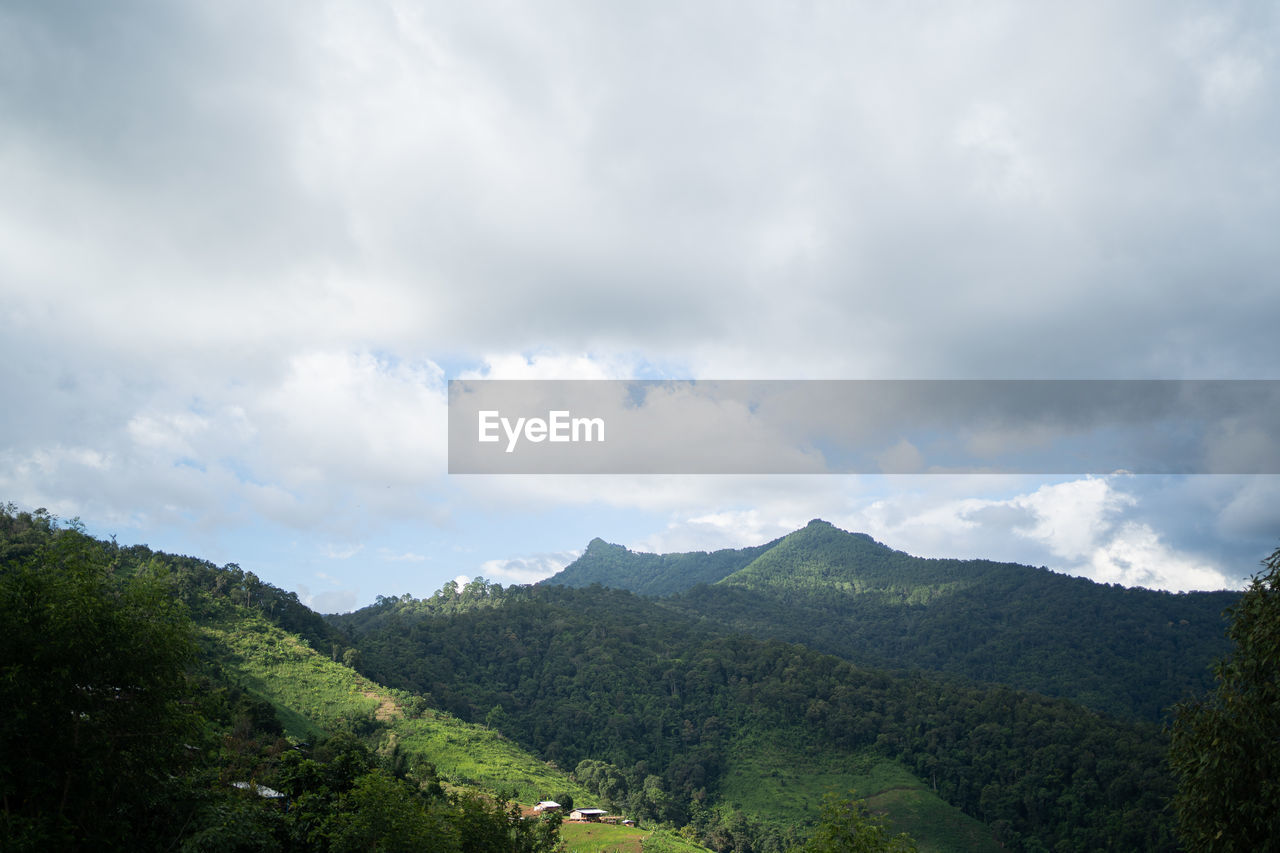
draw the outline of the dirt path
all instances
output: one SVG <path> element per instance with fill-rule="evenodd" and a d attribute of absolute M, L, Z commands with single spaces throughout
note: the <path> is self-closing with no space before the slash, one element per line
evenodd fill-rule
<path fill-rule="evenodd" d="M 362 695 L 368 698 L 373 698 L 377 699 L 381 702 L 375 712 L 375 718 L 382 723 L 396 717 L 403 717 L 403 711 L 394 701 L 391 697 L 379 693 L 371 690 L 363 690 Z"/>

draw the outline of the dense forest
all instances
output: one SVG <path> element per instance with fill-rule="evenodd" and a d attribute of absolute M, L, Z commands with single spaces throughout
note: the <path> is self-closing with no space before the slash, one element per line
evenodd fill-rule
<path fill-rule="evenodd" d="M 846 850 L 1105 850 L 1269 850 L 1280 829 L 1280 551 L 1245 594 L 1229 596 L 1228 622 L 1201 613 L 1214 599 L 1102 587 L 1023 567 L 968 561 L 862 560 L 889 549 L 820 523 L 757 549 L 706 555 L 638 555 L 661 577 L 662 598 L 601 586 L 449 584 L 430 597 L 388 596 L 353 614 L 322 616 L 248 570 L 91 538 L 79 525 L 7 505 L 0 512 L 0 807 L 0 847 L 6 850 L 346 850 L 542 851 L 565 850 L 559 818 L 527 819 L 519 805 L 550 795 L 565 803 L 595 803 L 665 831 L 644 837 L 645 850 L 751 853 Z M 1150 720 L 1149 700 L 1130 699 L 1120 714 L 998 683 L 1019 657 L 1001 646 L 1067 612 L 1105 635 L 1110 654 L 1087 658 L 1102 682 L 1096 694 L 1114 702 L 1133 670 L 1111 664 L 1128 656 L 1152 667 L 1162 654 L 1174 656 L 1153 679 L 1128 684 L 1129 693 L 1190 689 L 1184 673 L 1206 654 L 1195 639 L 1201 622 L 1231 625 L 1228 649 L 1169 726 Z M 863 599 L 868 628 L 851 636 L 896 666 L 870 667 L 850 647 L 840 656 L 792 640 L 765 607 L 699 615 L 693 602 L 764 592 L 792 605 L 796 634 L 824 631 L 818 599 Z M 964 653 L 992 658 L 986 678 L 974 679 L 929 657 L 952 626 L 931 609 L 969 615 L 983 636 Z M 909 659 L 910 642 L 891 642 L 889 612 L 920 635 L 921 660 Z M 585 557 L 626 565 L 636 554 L 595 541 Z M 1019 599 L 1014 580 L 1049 598 L 1039 618 Z M 669 591 L 676 573 L 701 566 L 701 581 L 690 589 Z M 1009 599 L 999 612 L 979 604 L 984 584 Z M 1061 629 L 1056 641 L 1084 655 L 1077 630 Z M 1064 659 L 1024 641 L 1043 666 Z"/>
<path fill-rule="evenodd" d="M 798 531 L 755 549 L 669 555 L 640 554 L 595 540 L 578 560 L 544 583 L 582 587 L 595 583 L 663 598 L 665 605 L 723 628 L 800 643 L 869 667 L 896 669 L 922 668 L 1072 699 L 1107 713 L 1161 722 L 1174 704 L 1211 687 L 1211 664 L 1227 651 L 1223 613 L 1240 595 L 1225 591 L 1180 594 L 1107 585 L 1026 566 L 979 560 L 922 559 L 891 549 L 862 534 L 848 533 L 818 520 Z M 685 571 L 683 584 L 673 566 Z"/>
<path fill-rule="evenodd" d="M 999 687 L 973 685 L 920 672 L 904 676 L 866 669 L 798 645 L 726 633 L 623 590 L 546 587 L 505 589 L 473 581 L 468 609 L 449 589 L 430 599 L 398 598 L 331 620 L 354 636 L 365 673 L 381 681 L 418 692 L 464 719 L 489 720 L 518 741 L 565 768 L 599 758 L 614 766 L 621 797 L 638 784 L 654 792 L 653 814 L 675 822 L 704 820 L 736 750 L 754 738 L 766 738 L 799 754 L 816 749 L 856 762 L 866 750 L 901 763 L 934 788 L 941 798 L 990 825 L 999 841 L 1012 849 L 1173 849 L 1172 822 L 1165 805 L 1174 788 L 1163 764 L 1166 742 L 1157 725 L 1113 719 L 1069 702 Z M 773 837 L 753 849 L 781 849 L 781 840 Z"/>

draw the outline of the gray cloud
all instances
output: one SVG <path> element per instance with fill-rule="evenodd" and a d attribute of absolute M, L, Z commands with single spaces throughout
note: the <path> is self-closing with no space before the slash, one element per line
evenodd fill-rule
<path fill-rule="evenodd" d="M 224 337 L 259 349 L 272 332 L 288 343 L 316 329 L 330 338 L 371 334 L 398 346 L 477 346 L 602 345 L 698 351 L 772 341 L 788 371 L 894 365 L 899 375 L 1258 376 L 1268 364 L 1249 344 L 1277 257 L 1264 224 L 1275 219 L 1275 60 L 1263 11 L 1200 4 L 1073 7 L 1070 14 L 1009 4 L 940 11 L 862 6 L 648 8 L 642 13 L 565 2 L 528 10 L 328 3 L 300 15 L 238 5 L 160 4 L 11 9 L 4 110 L 17 142 L 6 148 L 6 176 L 25 190 L 5 205 L 50 252 L 78 246 L 90 264 L 56 261 L 54 298 L 107 344 L 190 313 L 190 329 L 171 349 Z M 364 316 L 367 300 L 390 316 Z"/>
<path fill-rule="evenodd" d="M 6 498 L 54 503 L 99 517 L 226 525 L 262 515 L 291 530 L 340 516 L 362 530 L 387 511 L 448 523 L 449 497 L 431 475 L 444 449 L 416 423 L 432 384 L 414 371 L 533 352 L 653 365 L 706 378 L 1275 378 L 1270 325 L 1280 309 L 1273 223 L 1280 220 L 1276 9 L 1268 4 L 1086 3 L 1059 10 L 995 1 L 962 7 L 756 3 L 638 6 L 568 2 L 497 8 L 489 4 L 319 2 L 303 9 L 259 4 L 135 1 L 109 4 L 8 2 L 0 12 L 0 468 Z M 1270 486 L 1197 484 L 1142 496 L 1173 518 L 1211 503 L 1200 542 L 1262 535 Z M 299 384 L 299 367 L 318 357 L 337 365 L 378 364 L 365 381 Z"/>

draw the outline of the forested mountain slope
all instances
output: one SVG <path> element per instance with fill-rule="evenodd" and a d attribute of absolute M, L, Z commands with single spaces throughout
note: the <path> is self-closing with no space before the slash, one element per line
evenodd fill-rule
<path fill-rule="evenodd" d="M 43 514 L 0 508 L 0 697 L 9 713 L 0 718 L 0 838 L 5 849 L 367 850 L 388 848 L 452 851 L 551 851 L 554 827 L 519 820 L 502 796 L 571 798 L 680 828 L 718 852 L 781 853 L 809 832 L 823 794 L 857 789 L 927 850 L 1173 850 L 1165 738 L 1157 725 L 1108 717 L 1067 701 L 930 673 L 879 671 L 774 638 L 750 636 L 686 611 L 692 598 L 654 599 L 607 588 L 448 586 L 429 599 L 385 598 L 356 613 L 321 618 L 289 594 L 238 568 L 94 539 Z M 790 601 L 812 615 L 813 603 L 795 592 L 811 582 L 829 590 L 853 558 L 833 559 L 837 546 L 880 548 L 868 539 L 813 525 L 764 549 L 709 589 Z M 930 603 L 959 595 L 958 581 L 917 567 L 909 589 L 893 587 L 907 573 L 863 573 L 867 601 L 914 595 Z M 719 572 L 751 555 L 723 555 Z"/>
<path fill-rule="evenodd" d="M 734 568 L 750 550 L 653 556 L 595 542 L 578 561 L 543 583 L 577 586 L 584 580 L 636 591 L 662 589 L 667 606 L 732 630 L 804 644 L 864 665 L 895 669 L 924 668 L 1076 700 L 1104 712 L 1160 721 L 1171 705 L 1211 686 L 1210 664 L 1227 650 L 1222 612 L 1240 597 L 1234 592 L 1171 593 L 1106 585 L 1022 565 L 979 560 L 923 559 L 891 549 L 862 534 L 843 532 L 824 521 L 815 522 L 765 546 L 753 560 Z M 682 584 L 670 568 L 678 566 L 689 570 Z"/>
<path fill-rule="evenodd" d="M 318 616 L 288 594 L 237 568 L 99 541 L 48 516 L 0 504 L 0 708 L 0 850 L 328 851 L 411 850 L 474 853 L 499 849 L 541 853 L 557 850 L 557 821 L 528 821 L 509 809 L 503 792 L 515 792 L 527 800 L 556 795 L 586 796 L 585 789 L 490 729 L 468 724 L 432 709 L 418 696 L 384 688 L 337 661 L 357 654 Z"/>
<path fill-rule="evenodd" d="M 364 673 L 387 684 L 421 693 L 464 719 L 487 722 L 552 761 L 665 819 L 693 822 L 718 849 L 734 849 L 732 826 L 743 825 L 754 850 L 782 849 L 782 824 L 762 819 L 759 803 L 749 803 L 751 790 L 781 794 L 785 780 L 851 781 L 863 767 L 862 779 L 902 771 L 914 777 L 917 790 L 936 795 L 990 827 L 990 834 L 1011 849 L 1172 849 L 1171 822 L 1164 803 L 1172 788 L 1163 766 L 1165 742 L 1157 726 L 1107 718 L 1074 704 L 999 687 L 970 686 L 927 674 L 896 675 L 870 670 L 797 645 L 731 634 L 644 597 L 600 587 L 577 589 L 558 587 L 471 589 L 472 607 L 459 610 L 455 591 L 424 600 L 400 598 L 330 620 L 355 639 Z M 873 769 L 886 761 L 900 770 Z"/>
<path fill-rule="evenodd" d="M 663 554 L 633 552 L 619 545 L 610 544 L 599 538 L 594 538 L 580 557 L 546 582 L 574 587 L 585 587 L 595 583 L 610 587 L 629 590 L 646 596 L 665 596 L 680 592 L 701 583 L 714 583 L 748 565 L 777 544 L 780 540 L 745 549 Z"/>

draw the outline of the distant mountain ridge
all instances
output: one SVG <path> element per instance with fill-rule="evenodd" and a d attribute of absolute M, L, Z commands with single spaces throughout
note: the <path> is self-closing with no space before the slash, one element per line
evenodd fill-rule
<path fill-rule="evenodd" d="M 924 560 L 893 549 L 864 533 L 844 531 L 821 519 L 814 519 L 803 528 L 763 544 L 745 548 L 659 554 L 634 551 L 595 537 L 581 556 L 541 584 L 583 587 L 596 583 L 652 597 L 672 596 L 702 584 L 725 583 L 748 587 L 776 582 L 794 569 L 783 561 L 783 555 L 799 546 L 810 548 L 817 542 L 828 544 L 840 539 L 844 557 L 857 556 L 855 561 L 828 566 L 824 573 L 833 582 L 851 582 L 845 576 L 850 568 L 879 577 L 885 577 L 884 564 L 899 559 Z M 924 580 L 929 575 L 915 570 L 914 574 Z"/>
<path fill-rule="evenodd" d="M 1151 720 L 1162 719 L 1170 705 L 1211 686 L 1210 665 L 1227 650 L 1222 612 L 1240 596 L 1234 592 L 1173 593 L 1111 586 L 1028 566 L 984 560 L 925 559 L 892 549 L 864 534 L 844 531 L 816 519 L 799 530 L 755 548 L 665 555 L 641 554 L 596 539 L 579 559 L 542 584 L 580 586 L 597 583 L 663 599 L 667 606 L 733 630 L 799 643 L 865 665 L 898 669 L 928 669 L 1074 699 L 1101 711 Z"/>
<path fill-rule="evenodd" d="M 700 583 L 714 583 L 746 566 L 782 540 L 776 540 L 757 546 L 734 550 L 664 554 L 634 552 L 596 537 L 589 544 L 582 556 L 545 583 L 585 588 L 595 583 L 614 588 L 627 589 L 642 595 L 659 597 L 673 594 Z"/>

